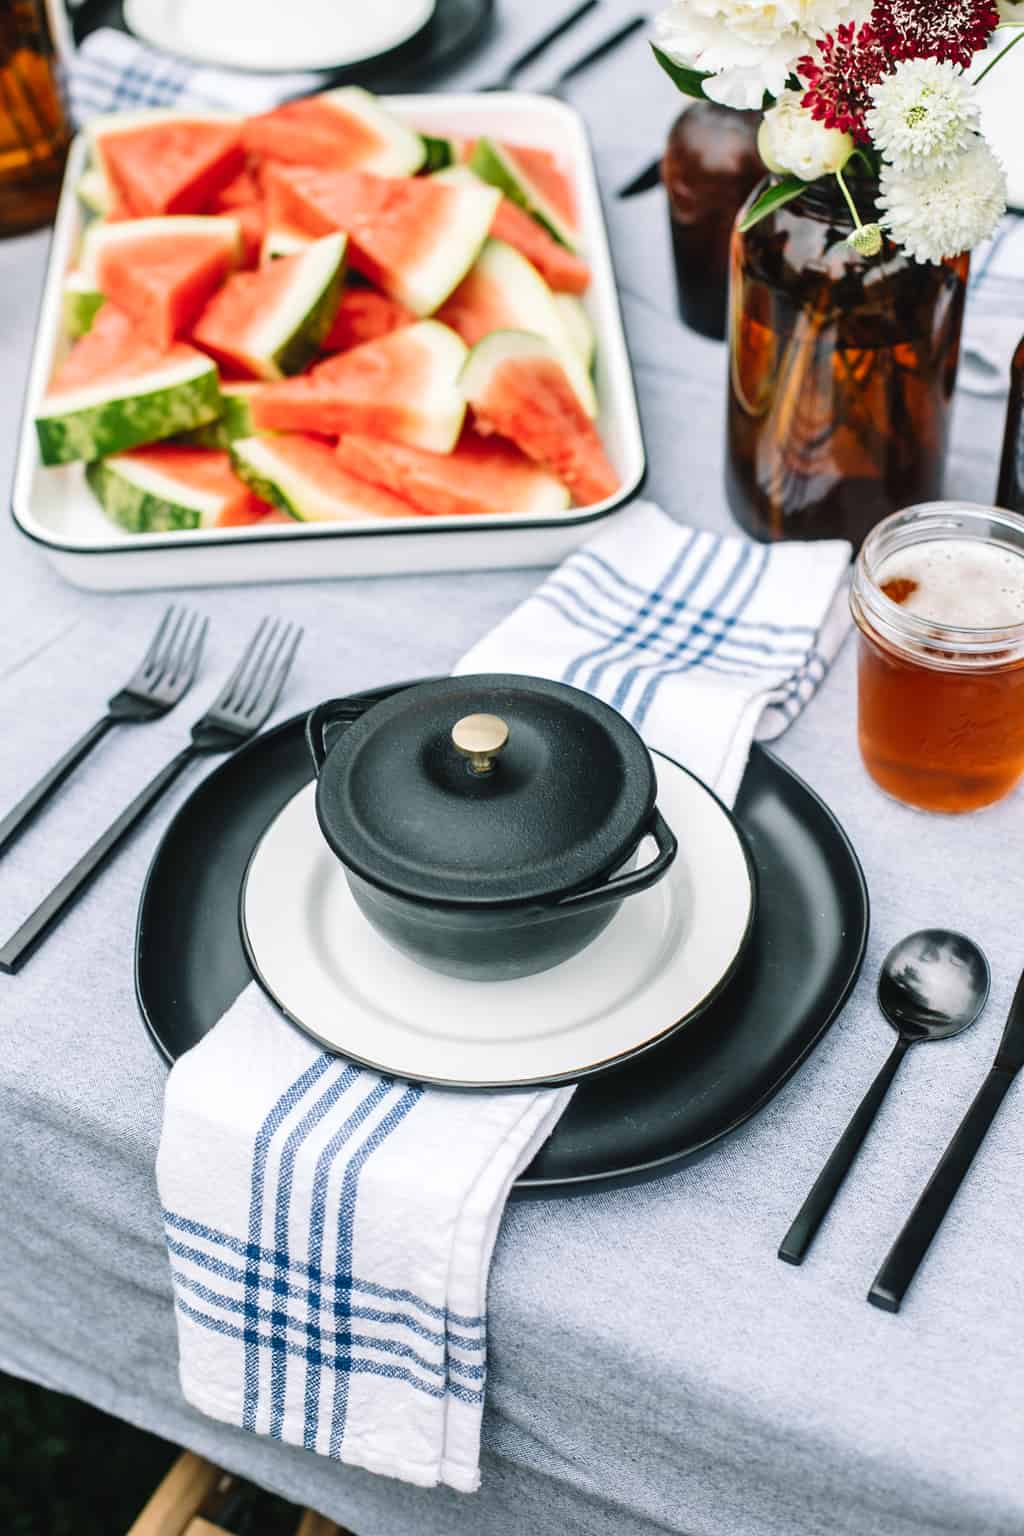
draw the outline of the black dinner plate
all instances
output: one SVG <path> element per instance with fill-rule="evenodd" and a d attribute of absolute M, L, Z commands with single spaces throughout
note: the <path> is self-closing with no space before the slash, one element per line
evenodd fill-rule
<path fill-rule="evenodd" d="M 551 1137 L 515 1186 L 519 1194 L 561 1193 L 638 1178 L 698 1156 L 764 1106 L 817 1044 L 842 1007 L 860 971 L 869 927 L 868 895 L 859 861 L 839 823 L 817 795 L 775 756 L 755 745 L 734 810 L 757 872 L 760 907 L 745 956 L 728 987 L 700 1019 L 632 1061 L 582 1083 Z M 251 742 L 207 777 L 175 815 L 156 853 L 143 890 L 136 937 L 136 990 L 144 1022 L 163 1057 L 170 1063 L 205 1036 L 252 978 L 238 928 L 239 895 L 251 854 L 263 833 L 287 802 L 313 777 L 301 714 Z"/>
<path fill-rule="evenodd" d="M 437 0 L 435 12 L 424 28 L 412 38 L 387 52 L 336 70 L 316 71 L 327 75 L 333 85 L 354 81 L 378 92 L 414 89 L 429 84 L 441 74 L 456 67 L 483 41 L 493 25 L 496 0 Z M 124 22 L 122 0 L 86 0 L 74 16 L 74 30 L 78 42 L 102 25 L 129 31 Z"/>

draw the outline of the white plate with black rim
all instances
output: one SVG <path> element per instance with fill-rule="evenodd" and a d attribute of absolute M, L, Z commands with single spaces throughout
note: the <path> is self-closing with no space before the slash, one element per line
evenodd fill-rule
<path fill-rule="evenodd" d="M 363 918 L 349 890 L 343 867 L 327 846 L 316 821 L 313 784 L 299 791 L 269 827 L 252 857 L 241 892 L 240 924 L 247 955 L 258 982 L 286 1016 L 330 1049 L 378 1070 L 415 1081 L 465 1088 L 518 1087 L 578 1080 L 631 1058 L 702 1014 L 732 976 L 751 933 L 756 901 L 754 876 L 742 836 L 729 812 L 706 786 L 668 758 L 653 753 L 658 782 L 658 804 L 679 836 L 679 853 L 667 876 L 653 888 L 626 901 L 608 927 L 581 953 L 549 971 L 509 981 L 471 983 L 427 970 L 391 947 Z"/>

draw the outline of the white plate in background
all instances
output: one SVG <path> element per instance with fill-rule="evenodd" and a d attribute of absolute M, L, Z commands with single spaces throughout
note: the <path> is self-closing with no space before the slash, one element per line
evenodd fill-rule
<path fill-rule="evenodd" d="M 597 337 L 598 424 L 609 458 L 621 478 L 620 491 L 603 503 L 550 517 L 411 518 L 332 524 L 281 524 L 134 536 L 117 529 L 104 517 L 87 485 L 81 463 L 47 469 L 40 464 L 33 418 L 62 349 L 61 294 L 65 274 L 75 265 L 85 217 L 75 189 L 86 163 L 87 147 L 82 135 L 72 145 L 55 225 L 21 427 L 12 501 L 15 524 L 38 545 L 67 580 L 94 590 L 126 590 L 555 565 L 590 536 L 596 523 L 630 501 L 644 482 L 646 459 L 631 366 L 592 155 L 583 120 L 573 108 L 549 96 L 509 93 L 407 95 L 381 98 L 388 108 L 421 132 L 473 138 L 482 134 L 551 150 L 575 180 L 583 251 L 593 276 L 584 301 Z"/>
<path fill-rule="evenodd" d="M 267 72 L 336 69 L 364 64 L 412 40 L 431 20 L 436 0 L 124 0 L 124 22 L 140 39 L 154 47 L 202 64 Z"/>

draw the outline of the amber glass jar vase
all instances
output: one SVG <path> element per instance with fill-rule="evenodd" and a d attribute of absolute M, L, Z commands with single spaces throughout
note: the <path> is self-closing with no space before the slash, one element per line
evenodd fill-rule
<path fill-rule="evenodd" d="M 880 519 L 910 504 L 936 499 L 941 492 L 965 298 L 969 256 L 936 265 L 916 264 L 889 241 L 875 258 L 860 257 L 846 242 L 853 220 L 833 178 L 827 178 L 741 234 L 739 214 L 731 245 L 729 320 L 730 377 L 725 486 L 733 513 L 745 530 L 762 540 L 844 537 L 857 546 Z M 864 223 L 875 217 L 875 183 L 849 178 Z"/>
<path fill-rule="evenodd" d="M 0 236 L 16 234 L 50 222 L 57 204 L 69 140 L 60 72 L 51 24 L 51 9 L 45 0 L 0 0 Z"/>

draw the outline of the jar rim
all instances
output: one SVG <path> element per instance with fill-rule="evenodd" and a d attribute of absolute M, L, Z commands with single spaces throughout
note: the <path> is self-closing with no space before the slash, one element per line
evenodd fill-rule
<path fill-rule="evenodd" d="M 1010 548 L 1024 559 L 1024 516 L 985 504 L 947 500 L 918 504 L 891 515 L 870 530 L 855 563 L 850 602 L 857 622 L 864 613 L 871 627 L 900 649 L 911 649 L 931 657 L 938 651 L 952 664 L 992 664 L 993 650 L 1024 653 L 1024 621 L 1001 626 L 969 626 L 949 624 L 909 612 L 886 595 L 875 578 L 882 565 L 894 554 L 913 545 L 945 539 L 975 540 Z"/>

